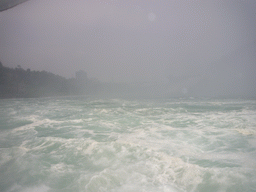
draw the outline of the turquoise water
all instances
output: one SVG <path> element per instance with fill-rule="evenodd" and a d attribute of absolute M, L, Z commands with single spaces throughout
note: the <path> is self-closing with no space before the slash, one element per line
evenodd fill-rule
<path fill-rule="evenodd" d="M 67 98 L 13 99 L 0 100 L 0 191 L 12 192 L 17 191 L 25 192 L 37 191 L 41 192 L 62 191 L 79 191 L 144 192 L 199 191 L 206 192 L 227 191 L 256 191 L 256 100 L 210 100 L 186 99 L 141 100 L 103 99 L 94 99 L 79 97 Z"/>

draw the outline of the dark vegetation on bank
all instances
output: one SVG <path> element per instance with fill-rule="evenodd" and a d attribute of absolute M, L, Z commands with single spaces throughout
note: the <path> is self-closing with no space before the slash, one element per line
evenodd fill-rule
<path fill-rule="evenodd" d="M 101 85 L 100 83 L 94 80 L 88 79 L 84 71 L 78 71 L 76 74 L 76 78 L 67 79 L 58 75 L 49 72 L 43 71 L 33 71 L 29 69 L 25 70 L 19 66 L 14 69 L 12 68 L 4 67 L 0 61 L 0 98 L 26 98 L 37 97 L 60 96 L 76 95 L 87 94 L 96 94 L 99 92 Z"/>

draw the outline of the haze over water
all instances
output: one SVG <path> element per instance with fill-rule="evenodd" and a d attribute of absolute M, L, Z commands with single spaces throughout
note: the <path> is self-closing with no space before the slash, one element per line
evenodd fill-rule
<path fill-rule="evenodd" d="M 114 0 L 63 1 L 59 0 L 46 1 L 42 0 L 25 1 L 26 2 L 6 11 L 0 12 L 0 59 L 4 66 L 14 68 L 18 65 L 25 69 L 38 70 L 43 70 L 69 78 L 74 77 L 76 71 L 83 70 L 87 72 L 89 78 L 95 78 L 102 82 L 149 82 L 174 83 L 181 91 L 184 86 L 188 89 L 209 81 L 214 86 L 220 86 L 219 77 L 224 85 L 229 83 L 238 84 L 238 78 L 243 86 L 249 85 L 255 88 L 256 81 L 255 77 L 256 69 L 255 65 L 256 17 L 255 13 L 256 5 L 255 0 L 238 0 L 174 1 L 164 0 L 158 1 L 150 0 L 146 2 L 142 0 L 133 1 L 129 0 L 118 1 Z M 225 57 L 236 55 L 227 61 Z M 244 50 L 248 46 L 252 51 Z M 237 90 L 230 86 L 231 91 Z M 199 89 L 200 93 L 205 89 Z M 184 82 L 180 85 L 180 81 Z"/>
<path fill-rule="evenodd" d="M 60 191 L 153 191 L 203 191 L 233 191 L 256 191 L 256 100 L 250 100 L 182 99 L 134 100 L 116 99 L 97 99 L 82 97 L 64 97 L 62 98 L 13 99 L 0 100 L 0 191 L 8 192 L 21 191 L 39 191 L 43 192 Z"/>
<path fill-rule="evenodd" d="M 38 0 L 28 1 L 4 0 L 0 4 L 0 97 L 9 99 L 0 99 L 0 192 L 53 192 L 57 191 L 116 192 L 171 192 L 175 191 L 188 192 L 247 192 L 256 191 L 256 29 L 255 0 L 155 1 L 151 0 L 145 1 L 88 0 L 84 1 Z M 39 98 L 13 99 L 16 97 L 44 97 Z M 70 96 L 84 93 L 85 96 Z M 207 98 L 227 98 L 225 99 L 205 99 Z M 64 97 L 46 97 L 55 95 Z"/>

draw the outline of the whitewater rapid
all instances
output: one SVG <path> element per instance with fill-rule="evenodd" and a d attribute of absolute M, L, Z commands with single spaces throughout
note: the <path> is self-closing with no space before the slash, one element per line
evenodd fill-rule
<path fill-rule="evenodd" d="M 93 99 L 82 97 L 62 98 L 14 99 L 0 99 L 0 191 L 12 192 L 17 191 L 117 191 L 127 192 L 142 191 L 232 191 L 256 191 L 256 100 L 246 100 L 181 99 L 143 100 L 105 99 Z"/>

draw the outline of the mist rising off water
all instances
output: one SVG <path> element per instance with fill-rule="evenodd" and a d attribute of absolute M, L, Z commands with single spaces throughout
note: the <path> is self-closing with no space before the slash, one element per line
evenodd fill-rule
<path fill-rule="evenodd" d="M 184 100 L 180 99 L 160 100 L 98 100 L 74 97 L 68 98 L 22 99 L 0 100 L 0 191 L 140 191 L 256 191 L 256 100 Z"/>

